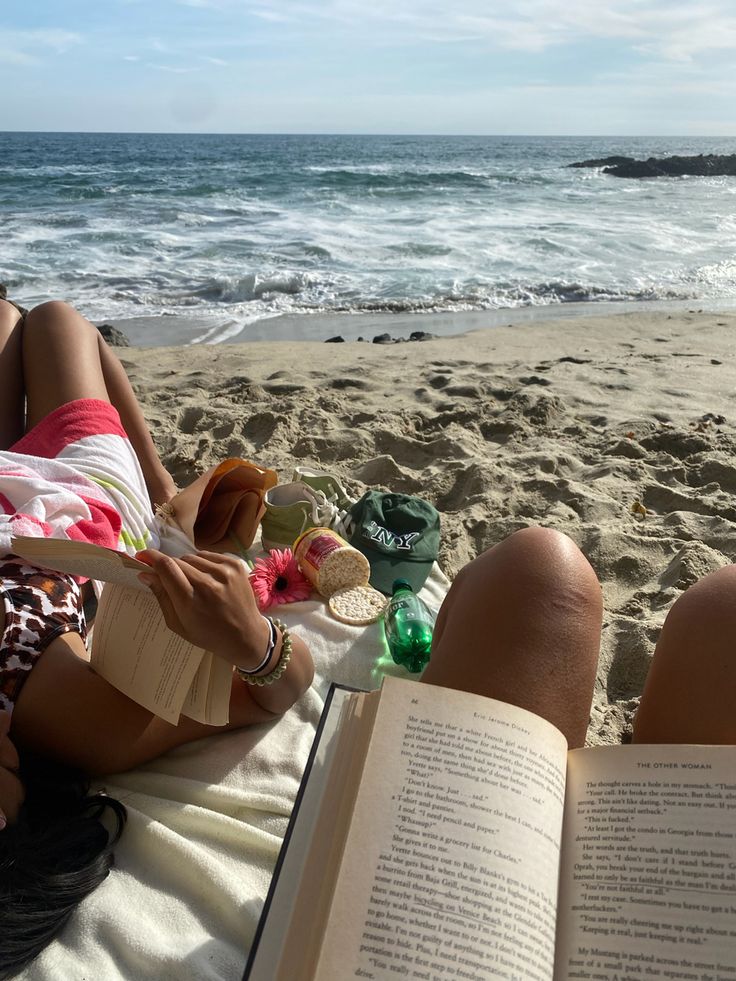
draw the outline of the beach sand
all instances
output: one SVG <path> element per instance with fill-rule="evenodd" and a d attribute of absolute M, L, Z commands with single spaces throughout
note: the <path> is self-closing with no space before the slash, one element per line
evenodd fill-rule
<path fill-rule="evenodd" d="M 226 456 L 241 456 L 277 470 L 281 481 L 289 481 L 294 464 L 335 472 L 356 496 L 371 486 L 419 495 L 433 502 L 442 514 L 441 566 L 450 579 L 471 558 L 520 527 L 540 524 L 563 530 L 579 544 L 602 582 L 605 606 L 600 663 L 589 735 L 591 745 L 625 740 L 664 616 L 677 596 L 705 573 L 736 559 L 736 426 L 732 400 L 736 386 L 736 318 L 734 314 L 638 312 L 495 327 L 459 336 L 389 345 L 367 343 L 265 342 L 119 350 L 165 463 L 180 484 Z"/>

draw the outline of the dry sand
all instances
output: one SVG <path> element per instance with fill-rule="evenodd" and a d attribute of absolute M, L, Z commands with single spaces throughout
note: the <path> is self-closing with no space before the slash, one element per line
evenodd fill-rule
<path fill-rule="evenodd" d="M 371 486 L 416 494 L 431 500 L 442 513 L 443 535 L 440 564 L 451 579 L 467 560 L 520 527 L 539 523 L 565 531 L 580 545 L 602 582 L 606 607 L 598 679 L 589 737 L 591 744 L 624 740 L 665 613 L 679 594 L 706 573 L 736 558 L 736 433 L 732 399 L 736 388 L 736 315 L 707 314 L 640 313 L 494 328 L 461 336 L 387 346 L 364 343 L 269 343 L 120 350 L 165 462 L 179 483 L 226 456 L 242 456 L 276 469 L 284 482 L 296 463 L 334 471 L 356 495 Z"/>

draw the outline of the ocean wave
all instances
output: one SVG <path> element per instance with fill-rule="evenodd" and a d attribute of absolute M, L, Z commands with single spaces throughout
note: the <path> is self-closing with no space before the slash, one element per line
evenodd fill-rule
<path fill-rule="evenodd" d="M 268 276 L 260 276 L 254 273 L 249 273 L 239 277 L 229 277 L 222 279 L 212 279 L 192 287 L 192 295 L 203 301 L 216 301 L 226 304 L 237 304 L 262 299 L 270 295 L 280 295 L 295 296 L 310 286 L 311 278 L 307 273 L 297 273 L 275 274 Z"/>
<path fill-rule="evenodd" d="M 502 283 L 486 286 L 456 284 L 452 289 L 435 291 L 423 296 L 365 296 L 343 286 L 343 290 L 301 274 L 259 277 L 253 274 L 206 281 L 183 288 L 176 284 L 151 277 L 134 280 L 117 277 L 94 287 L 90 275 L 77 274 L 64 278 L 65 295 L 94 321 L 152 315 L 224 317 L 212 334 L 201 338 L 202 342 L 216 343 L 234 336 L 249 324 L 276 316 L 326 314 L 395 314 L 463 313 L 575 304 L 691 300 L 698 292 L 656 288 L 625 289 L 572 282 L 552 281 L 532 284 Z M 8 278 L 7 282 L 14 296 L 27 305 L 45 298 L 26 296 L 16 288 L 17 279 Z"/>
<path fill-rule="evenodd" d="M 414 170 L 394 171 L 364 171 L 337 168 L 322 170 L 319 175 L 319 185 L 327 185 L 336 190 L 403 191 L 418 191 L 443 187 L 466 188 L 488 188 L 493 176 L 459 170 L 426 172 Z"/>
<path fill-rule="evenodd" d="M 736 297 L 736 270 L 730 246 L 735 229 L 732 185 L 697 182 L 627 184 L 565 168 L 571 160 L 621 153 L 637 156 L 668 153 L 667 141 L 364 137 L 187 137 L 160 135 L 5 134 L 7 155 L 0 169 L 0 203 L 4 233 L 0 278 L 24 306 L 61 294 L 93 318 L 211 314 L 231 327 L 269 316 L 320 312 L 391 313 L 473 311 L 558 304 Z M 696 146 L 705 153 L 725 150 L 702 140 Z"/>
<path fill-rule="evenodd" d="M 702 290 L 705 286 L 709 293 L 724 297 L 736 297 L 736 259 L 726 259 L 716 263 L 702 266 L 692 275 L 692 281 Z"/>
<path fill-rule="evenodd" d="M 629 289 L 561 282 L 550 282 L 529 285 L 519 284 L 502 284 L 482 290 L 459 290 L 424 298 L 366 299 L 345 303 L 338 301 L 328 306 L 320 306 L 321 311 L 362 313 L 463 312 L 560 304 L 607 302 L 637 302 L 691 299 L 694 294 L 677 290 L 656 288 Z"/>
<path fill-rule="evenodd" d="M 190 343 L 220 343 L 240 336 L 253 324 L 280 316 L 361 315 L 404 315 L 459 314 L 530 308 L 539 308 L 589 303 L 644 302 L 687 300 L 693 297 L 670 291 L 658 292 L 654 290 L 616 291 L 601 287 L 585 287 L 580 284 L 543 284 L 500 288 L 484 297 L 471 293 L 464 295 L 459 292 L 427 298 L 401 298 L 355 299 L 350 302 L 328 300 L 309 302 L 304 298 L 279 294 L 225 307 L 217 303 L 199 305 L 195 308 L 167 307 L 157 311 L 173 316 L 186 313 L 188 317 L 199 315 L 205 318 L 224 318 L 205 330 Z"/>
<path fill-rule="evenodd" d="M 57 193 L 59 200 L 78 201 L 98 200 L 107 197 L 111 194 L 117 193 L 117 189 L 113 188 L 108 188 L 92 187 L 81 184 L 75 186 L 67 183 L 58 187 Z"/>
<path fill-rule="evenodd" d="M 386 247 L 386 251 L 403 257 L 418 258 L 442 257 L 451 254 L 453 250 L 451 246 L 438 244 L 413 242 L 405 242 L 392 244 Z"/>
<path fill-rule="evenodd" d="M 302 272 L 265 275 L 250 273 L 238 276 L 214 277 L 184 284 L 172 276 L 101 277 L 82 272 L 71 272 L 64 277 L 65 295 L 93 317 L 186 313 L 229 316 L 242 325 L 266 317 L 291 314 L 336 313 L 428 313 L 485 311 L 561 304 L 685 300 L 697 297 L 699 291 L 651 286 L 630 288 L 557 280 L 533 283 L 503 282 L 485 284 L 457 282 L 448 287 L 437 286 L 417 294 L 396 294 L 396 284 L 385 284 L 383 289 L 367 293 L 348 279 L 342 281 Z"/>
<path fill-rule="evenodd" d="M 232 315 L 238 305 L 238 316 L 246 316 L 252 321 L 257 310 L 259 316 L 284 314 L 315 313 L 418 313 L 463 312 L 576 303 L 637 302 L 692 299 L 693 293 L 652 287 L 627 289 L 568 282 L 545 282 L 534 284 L 497 284 L 484 287 L 459 285 L 451 289 L 422 296 L 381 296 L 337 295 L 322 283 L 312 283 L 309 277 L 294 276 L 281 280 L 274 278 L 257 281 L 257 277 L 247 276 L 236 282 L 201 288 L 196 291 L 199 300 L 208 301 L 207 313 L 217 312 L 217 303 L 213 306 L 212 301 L 229 304 Z"/>
<path fill-rule="evenodd" d="M 339 183 L 362 186 L 387 186 L 403 184 L 420 187 L 437 184 L 463 184 L 486 187 L 493 183 L 526 184 L 548 184 L 554 182 L 553 173 L 542 173 L 531 170 L 523 171 L 509 171 L 490 167 L 486 169 L 456 168 L 427 170 L 419 169 L 403 169 L 394 165 L 366 165 L 364 166 L 311 166 L 304 168 L 305 173 L 319 175 L 320 180 L 326 178 Z"/>
<path fill-rule="evenodd" d="M 87 228 L 89 225 L 89 220 L 86 216 L 75 213 L 57 213 L 55 214 L 46 214 L 38 215 L 36 220 L 39 225 L 44 225 L 49 227 L 70 229 Z"/>

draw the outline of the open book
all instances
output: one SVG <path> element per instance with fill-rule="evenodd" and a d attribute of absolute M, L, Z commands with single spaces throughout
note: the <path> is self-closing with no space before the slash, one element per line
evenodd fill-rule
<path fill-rule="evenodd" d="M 618 746 L 567 751 L 565 739 L 551 724 L 524 710 L 488 698 L 388 677 L 379 692 L 361 693 L 332 687 L 246 969 L 247 981 L 347 981 L 358 978 L 374 979 L 562 981 L 566 979 L 694 979 L 736 979 L 736 747 L 670 746 Z"/>
<path fill-rule="evenodd" d="M 96 672 L 135 701 L 170 723 L 177 724 L 181 714 L 211 725 L 225 725 L 228 720 L 232 667 L 227 661 L 191 644 L 167 627 L 155 597 L 138 579 L 138 574 L 149 569 L 145 564 L 122 553 L 86 542 L 18 536 L 12 540 L 12 552 L 34 565 L 106 582 L 100 596 L 91 641 L 90 663 Z"/>

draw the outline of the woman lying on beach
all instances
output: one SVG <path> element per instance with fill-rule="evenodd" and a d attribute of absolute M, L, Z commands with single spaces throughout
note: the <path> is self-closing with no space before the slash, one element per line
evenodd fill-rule
<path fill-rule="evenodd" d="M 151 541 L 152 505 L 172 499 L 177 488 L 161 464 L 124 370 L 93 326 L 64 303 L 47 303 L 30 312 L 24 323 L 12 305 L 0 300 L 0 595 L 3 601 L 4 627 L 0 657 L 0 976 L 18 969 L 48 943 L 78 902 L 106 877 L 110 862 L 109 836 L 98 817 L 111 809 L 119 834 L 124 817 L 123 806 L 100 795 L 87 798 L 87 782 L 59 771 L 59 764 L 88 776 L 130 769 L 179 745 L 222 730 L 183 717 L 175 727 L 136 704 L 90 669 L 85 644 L 84 601 L 91 597 L 91 583 L 80 587 L 70 575 L 32 568 L 10 552 L 12 534 L 49 534 L 62 528 L 68 536 L 134 552 Z M 170 627 L 195 644 L 219 654 L 247 675 L 233 674 L 229 729 L 276 718 L 292 705 L 312 682 L 313 667 L 309 651 L 298 637 L 290 636 L 291 655 L 284 671 L 281 655 L 285 636 L 258 612 L 245 565 L 237 558 L 202 552 L 175 559 L 149 548 L 140 555 L 152 568 L 143 578 L 156 595 Z M 274 673 L 273 683 L 259 685 L 246 682 Z"/>
<path fill-rule="evenodd" d="M 109 798 L 84 798 L 83 783 L 56 782 L 51 796 L 21 782 L 31 764 L 18 765 L 16 749 L 77 767 L 88 775 L 132 767 L 176 745 L 213 731 L 184 718 L 178 728 L 159 721 L 90 672 L 79 633 L 56 636 L 36 659 L 16 697 L 12 718 L 0 712 L 0 806 L 8 823 L 0 835 L 0 972 L 19 968 L 48 943 L 80 900 L 103 880 L 109 868 L 110 840 L 97 818 Z M 468 564 L 456 578 L 441 609 L 435 630 L 431 660 L 422 679 L 428 683 L 469 690 L 527 708 L 554 723 L 566 736 L 571 748 L 583 745 L 589 718 L 601 635 L 602 603 L 600 584 L 586 559 L 570 539 L 555 531 L 531 527 L 515 533 Z M 654 658 L 634 729 L 636 742 L 736 743 L 736 716 L 732 708 L 736 661 L 729 652 L 736 622 L 733 600 L 736 569 L 730 565 L 690 588 L 669 613 Z M 159 462 L 124 372 L 90 325 L 66 306 L 52 303 L 32 312 L 22 330 L 8 311 L 0 345 L 0 446 L 12 446 L 22 433 L 22 385 L 9 397 L 8 381 L 17 380 L 23 343 L 29 427 L 53 415 L 58 406 L 80 398 L 109 399 L 117 408 L 142 466 L 152 502 L 168 501 L 176 489 Z M 295 656 L 281 681 L 256 691 L 234 678 L 231 711 L 234 726 L 271 718 L 288 707 L 312 680 L 311 660 L 295 638 Z M 166 609 L 174 605 L 182 624 L 171 624 L 186 634 L 186 599 L 214 589 L 219 558 L 172 560 L 151 551 L 151 583 Z M 243 611 L 239 628 L 223 628 L 221 652 L 235 663 L 252 667 L 262 659 L 266 639 L 247 638 L 259 621 L 247 583 L 235 575 L 236 587 L 225 581 L 217 610 Z M 20 863 L 28 860 L 45 866 L 35 891 L 23 883 Z M 122 805 L 108 805 L 122 824 Z M 698 655 L 697 672 L 693 672 L 693 651 Z"/>

